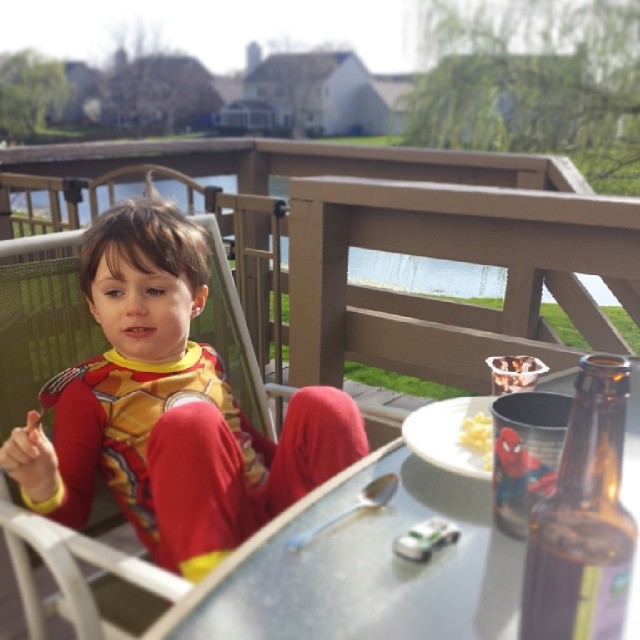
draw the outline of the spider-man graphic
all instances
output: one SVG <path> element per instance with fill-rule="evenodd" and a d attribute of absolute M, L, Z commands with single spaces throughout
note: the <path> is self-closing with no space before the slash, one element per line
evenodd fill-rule
<path fill-rule="evenodd" d="M 550 467 L 544 464 L 535 456 L 527 451 L 524 447 L 519 434 L 513 429 L 509 427 L 503 427 L 495 440 L 494 446 L 496 469 L 495 479 L 496 485 L 495 496 L 496 506 L 500 507 L 503 502 L 527 493 L 533 493 L 542 492 L 548 495 L 555 489 L 556 472 Z"/>

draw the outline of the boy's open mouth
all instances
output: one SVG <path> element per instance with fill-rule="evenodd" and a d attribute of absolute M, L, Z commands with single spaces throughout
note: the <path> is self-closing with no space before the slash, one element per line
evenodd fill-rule
<path fill-rule="evenodd" d="M 129 327 L 125 329 L 125 333 L 129 334 L 133 334 L 140 335 L 150 333 L 155 331 L 155 329 L 148 327 Z"/>

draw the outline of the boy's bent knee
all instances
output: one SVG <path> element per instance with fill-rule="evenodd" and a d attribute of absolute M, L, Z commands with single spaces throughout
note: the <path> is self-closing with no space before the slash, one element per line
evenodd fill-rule
<path fill-rule="evenodd" d="M 321 428 L 325 433 L 334 431 L 343 432 L 345 428 L 363 431 L 364 427 L 364 420 L 354 400 L 345 392 L 334 387 L 326 386 L 310 386 L 299 389 L 292 397 L 287 412 L 287 422 L 296 424 L 295 429 L 304 428 Z"/>
<path fill-rule="evenodd" d="M 299 406 L 315 410 L 324 408 L 330 411 L 336 409 L 345 409 L 358 411 L 357 406 L 353 400 L 347 393 L 340 389 L 330 386 L 326 386 L 317 385 L 299 388 L 293 395 L 289 404 L 289 408 Z"/>
<path fill-rule="evenodd" d="M 229 428 L 219 408 L 209 401 L 194 401 L 172 407 L 165 411 L 156 422 L 152 429 L 149 439 L 149 452 L 160 443 L 170 444 L 174 442 L 182 448 L 192 443 L 196 446 L 219 439 L 219 430 Z"/>

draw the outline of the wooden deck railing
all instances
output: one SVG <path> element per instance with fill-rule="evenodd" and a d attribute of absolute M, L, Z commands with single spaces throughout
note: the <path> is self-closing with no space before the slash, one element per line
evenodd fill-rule
<path fill-rule="evenodd" d="M 341 384 L 344 358 L 480 392 L 489 390 L 484 356 L 517 351 L 538 355 L 554 369 L 574 365 L 580 351 L 563 346 L 540 312 L 541 291 L 544 283 L 593 349 L 624 353 L 632 351 L 576 279 L 575 272 L 601 275 L 636 324 L 640 324 L 640 275 L 637 257 L 640 200 L 596 197 L 569 160 L 558 157 L 375 148 L 285 141 L 242 139 L 72 145 L 0 151 L 0 235 L 10 233 L 10 185 L 17 172 L 28 172 L 31 186 L 44 185 L 69 205 L 45 231 L 71 224 L 77 193 L 108 171 L 122 179 L 131 163 L 158 164 L 190 175 L 197 184 L 199 176 L 236 175 L 240 194 L 267 194 L 269 175 L 292 177 L 290 195 L 291 215 L 282 232 L 290 235 L 290 276 L 283 275 L 283 288 L 290 291 L 290 380 L 295 384 Z M 347 256 L 349 246 L 507 267 L 509 277 L 502 311 L 346 283 Z M 251 206 L 225 193 L 225 206 L 242 212 L 245 243 L 260 252 L 268 246 L 269 222 L 250 216 Z M 263 345 L 271 328 L 264 318 L 264 301 L 249 295 L 247 313 L 255 345 Z M 250 288 L 266 277 L 263 266 L 249 268 L 244 275 Z M 223 233 L 231 233 L 229 223 L 223 222 Z"/>
<path fill-rule="evenodd" d="M 319 177 L 291 181 L 290 255 L 290 381 L 295 385 L 340 383 L 345 358 L 478 392 L 489 392 L 485 358 L 491 355 L 525 353 L 538 356 L 555 370 L 575 365 L 581 351 L 563 346 L 539 312 L 544 283 L 593 350 L 631 354 L 631 350 L 575 276 L 575 272 L 600 275 L 616 294 L 635 323 L 640 324 L 640 262 L 637 248 L 640 242 L 640 200 L 484 187 Z M 471 305 L 347 286 L 348 248 L 355 247 L 506 267 L 508 278 L 503 310 L 490 310 Z"/>
<path fill-rule="evenodd" d="M 585 193 L 593 192 L 568 158 L 556 156 L 462 152 L 405 148 L 389 148 L 310 142 L 242 138 L 224 139 L 91 143 L 9 148 L 0 151 L 0 171 L 42 176 L 95 178 L 115 169 L 142 162 L 161 165 L 184 173 L 194 178 L 217 175 L 237 175 L 239 193 L 267 194 L 269 175 L 296 177 L 327 175 L 345 175 L 357 177 L 438 182 Z"/>

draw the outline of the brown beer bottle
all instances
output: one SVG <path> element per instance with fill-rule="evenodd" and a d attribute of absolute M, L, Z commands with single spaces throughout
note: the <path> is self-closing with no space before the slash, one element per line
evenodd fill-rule
<path fill-rule="evenodd" d="M 555 494 L 537 504 L 533 509 L 530 520 L 519 634 L 522 640 L 612 640 L 622 637 L 637 537 L 637 524 L 618 499 L 621 480 L 626 406 L 629 390 L 630 361 L 620 356 L 594 354 L 581 358 L 567 434 L 560 461 Z"/>

